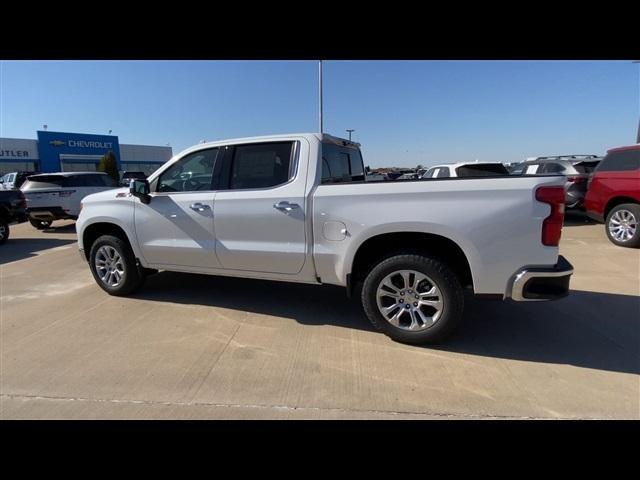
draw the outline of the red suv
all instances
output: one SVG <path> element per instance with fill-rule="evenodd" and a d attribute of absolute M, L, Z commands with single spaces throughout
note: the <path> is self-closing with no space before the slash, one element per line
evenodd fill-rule
<path fill-rule="evenodd" d="M 605 230 L 608 237 L 614 244 L 627 247 L 640 247 L 640 229 L 638 225 L 640 221 L 640 143 L 636 145 L 616 148 L 609 150 L 590 178 L 585 203 L 585 207 L 589 216 L 605 224 Z"/>

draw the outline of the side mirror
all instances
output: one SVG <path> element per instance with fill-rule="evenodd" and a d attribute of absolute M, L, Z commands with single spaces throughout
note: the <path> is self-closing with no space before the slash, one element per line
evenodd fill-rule
<path fill-rule="evenodd" d="M 151 199 L 150 192 L 150 188 L 148 180 L 144 179 L 132 179 L 129 188 L 131 195 L 139 198 L 142 203 L 146 204 L 150 203 Z"/>

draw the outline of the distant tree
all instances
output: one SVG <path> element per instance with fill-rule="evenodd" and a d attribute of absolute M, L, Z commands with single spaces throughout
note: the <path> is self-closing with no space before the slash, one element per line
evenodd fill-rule
<path fill-rule="evenodd" d="M 423 165 L 419 164 L 416 166 L 416 170 L 418 170 L 423 169 Z"/>
<path fill-rule="evenodd" d="M 97 171 L 107 173 L 111 177 L 117 182 L 119 181 L 119 176 L 116 157 L 112 151 L 108 151 L 101 159 Z"/>

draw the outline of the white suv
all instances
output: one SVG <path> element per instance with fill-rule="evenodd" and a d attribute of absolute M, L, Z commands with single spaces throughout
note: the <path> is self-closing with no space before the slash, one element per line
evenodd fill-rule
<path fill-rule="evenodd" d="M 49 173 L 30 176 L 21 188 L 25 195 L 27 203 L 27 211 L 30 223 L 38 229 L 48 228 L 54 220 L 67 219 L 76 219 L 80 211 L 81 200 L 88 195 L 110 189 L 117 188 L 117 183 L 105 173 L 93 172 L 61 172 L 59 173 Z"/>
<path fill-rule="evenodd" d="M 432 178 L 445 178 L 468 177 L 478 177 L 502 175 L 508 175 L 509 171 L 501 162 L 461 162 L 459 163 L 437 165 L 429 168 L 422 177 L 423 179 Z"/>

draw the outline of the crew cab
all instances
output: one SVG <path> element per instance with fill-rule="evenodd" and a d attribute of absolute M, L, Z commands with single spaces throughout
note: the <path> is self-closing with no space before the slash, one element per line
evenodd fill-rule
<path fill-rule="evenodd" d="M 367 181 L 359 144 L 325 134 L 310 133 L 247 138 L 200 144 L 179 153 L 146 179 L 132 181 L 130 188 L 96 193 L 85 198 L 76 224 L 80 254 L 88 264 L 98 285 L 110 295 L 128 295 L 140 287 L 147 275 L 163 270 L 318 284 L 345 286 L 348 295 L 358 296 L 372 325 L 396 340 L 409 343 L 438 343 L 452 333 L 463 316 L 465 288 L 479 296 L 520 301 L 557 299 L 568 294 L 572 266 L 558 253 L 564 212 L 564 176 L 500 176 L 479 178 L 446 178 L 427 181 Z"/>
<path fill-rule="evenodd" d="M 610 241 L 618 246 L 640 248 L 640 229 L 637 224 L 640 220 L 640 144 L 610 149 L 602 161 L 597 167 L 589 179 L 585 205 L 588 215 L 597 221 L 605 223 L 605 231 Z"/>
<path fill-rule="evenodd" d="M 10 231 L 9 224 L 25 222 L 27 220 L 26 207 L 26 200 L 24 194 L 19 190 L 14 189 L 10 190 L 0 190 L 0 245 L 4 244 L 9 237 Z"/>

